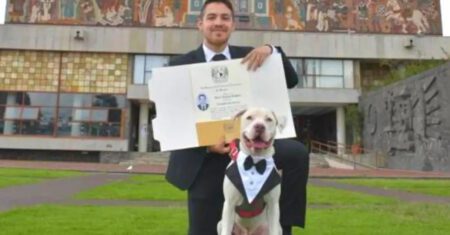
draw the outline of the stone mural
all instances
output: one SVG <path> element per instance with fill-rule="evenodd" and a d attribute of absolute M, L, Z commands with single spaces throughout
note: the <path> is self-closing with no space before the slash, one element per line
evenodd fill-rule
<path fill-rule="evenodd" d="M 282 30 L 287 31 L 378 33 L 409 34 L 442 34 L 439 0 L 231 0 L 235 7 L 237 27 L 243 29 Z M 130 26 L 161 27 L 195 27 L 195 23 L 204 0 L 8 0 L 7 23 L 63 24 L 76 25 Z"/>
<path fill-rule="evenodd" d="M 364 144 L 366 148 L 383 152 L 387 157 L 388 168 L 397 168 L 421 170 L 427 171 L 432 170 L 450 171 L 450 108 L 449 104 L 450 100 L 450 62 L 443 66 L 374 92 L 370 93 L 362 98 L 360 104 L 364 114 L 364 130 L 363 134 Z"/>

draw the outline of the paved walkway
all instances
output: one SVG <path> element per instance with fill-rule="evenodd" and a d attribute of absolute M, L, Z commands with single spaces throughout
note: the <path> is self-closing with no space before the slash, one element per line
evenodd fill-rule
<path fill-rule="evenodd" d="M 47 180 L 39 183 L 28 185 L 11 186 L 0 190 L 0 211 L 4 211 L 19 206 L 23 206 L 46 203 L 59 203 L 64 202 L 71 198 L 75 194 L 81 191 L 85 190 L 115 181 L 127 178 L 130 175 L 124 174 L 90 174 L 85 176 L 72 177 L 52 180 Z"/>
<path fill-rule="evenodd" d="M 45 203 L 84 205 L 110 205 L 133 206 L 174 207 L 184 207 L 186 202 L 160 201 L 137 201 L 115 200 L 76 200 L 72 198 L 76 193 L 114 181 L 126 179 L 131 175 L 125 173 L 151 173 L 160 174 L 165 172 L 167 166 L 161 165 L 141 165 L 133 166 L 131 170 L 127 165 L 87 163 L 53 162 L 22 161 L 6 160 L 0 160 L 0 167 L 13 168 L 31 168 L 86 171 L 93 173 L 88 175 L 45 181 L 37 184 L 16 186 L 8 187 L 0 190 L 0 211 L 5 211 L 20 206 L 26 206 Z M 391 197 L 410 202 L 450 203 L 450 197 L 440 197 L 414 193 L 351 185 L 327 180 L 327 178 L 354 177 L 408 178 L 427 178 L 450 179 L 450 173 L 440 172 L 427 172 L 396 170 L 348 170 L 316 168 L 312 168 L 310 172 L 311 176 L 309 182 L 314 185 L 320 186 L 331 187 L 373 195 L 380 196 Z"/>

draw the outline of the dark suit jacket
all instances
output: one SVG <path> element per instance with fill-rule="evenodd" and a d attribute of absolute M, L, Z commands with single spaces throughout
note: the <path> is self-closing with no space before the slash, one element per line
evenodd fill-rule
<path fill-rule="evenodd" d="M 171 183 L 179 188 L 184 190 L 189 188 L 194 181 L 202 165 L 204 158 L 209 155 L 211 157 L 217 157 L 216 154 L 207 152 L 205 147 L 194 148 L 174 151 L 171 152 L 168 168 L 166 174 L 166 179 Z M 199 48 L 186 54 L 177 57 L 169 62 L 169 66 L 181 65 L 206 62 L 206 61 L 202 46 L 199 47 Z M 288 89 L 293 87 L 298 83 L 298 78 L 296 73 L 290 62 L 285 55 L 281 48 L 277 47 L 277 49 L 282 55 L 283 65 Z M 245 57 L 253 48 L 251 47 L 229 46 L 230 54 L 233 59 Z"/>

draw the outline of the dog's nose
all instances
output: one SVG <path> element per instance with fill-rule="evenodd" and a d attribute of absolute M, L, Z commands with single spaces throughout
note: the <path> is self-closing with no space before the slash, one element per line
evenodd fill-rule
<path fill-rule="evenodd" d="M 254 128 L 257 133 L 261 133 L 265 131 L 265 126 L 261 124 L 256 124 L 254 127 Z"/>

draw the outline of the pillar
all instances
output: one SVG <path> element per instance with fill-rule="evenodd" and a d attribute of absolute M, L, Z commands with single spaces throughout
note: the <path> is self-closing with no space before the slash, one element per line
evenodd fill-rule
<path fill-rule="evenodd" d="M 139 130 L 138 147 L 138 151 L 141 152 L 147 152 L 148 148 L 148 128 L 149 108 L 149 103 L 145 102 L 144 104 L 144 102 L 140 104 L 139 115 Z"/>
<path fill-rule="evenodd" d="M 338 144 L 338 154 L 341 155 L 345 153 L 346 140 L 345 125 L 345 112 L 344 107 L 337 107 L 336 112 L 336 125 L 337 141 L 336 141 Z"/>

